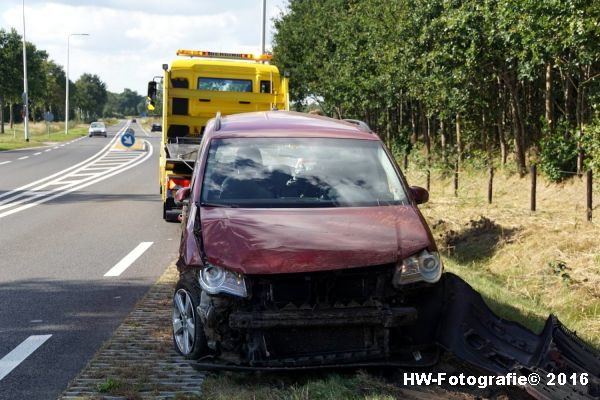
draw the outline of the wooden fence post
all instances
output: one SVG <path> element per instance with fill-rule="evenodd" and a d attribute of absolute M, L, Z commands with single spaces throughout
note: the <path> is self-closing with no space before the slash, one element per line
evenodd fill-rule
<path fill-rule="evenodd" d="M 531 199 L 530 210 L 532 211 L 536 211 L 536 191 L 537 171 L 537 167 L 534 163 L 531 167 Z"/>
<path fill-rule="evenodd" d="M 459 163 L 458 159 L 456 159 L 454 165 L 454 193 L 455 197 L 458 196 L 458 177 L 459 167 Z"/>
<path fill-rule="evenodd" d="M 592 195 L 593 181 L 592 183 L 593 176 L 592 169 L 588 169 L 587 174 L 587 207 L 587 221 L 590 222 L 592 221 Z"/>
<path fill-rule="evenodd" d="M 489 172 L 488 191 L 488 204 L 491 204 L 492 202 L 493 190 L 493 179 L 494 173 L 493 166 L 490 166 L 489 168 Z"/>

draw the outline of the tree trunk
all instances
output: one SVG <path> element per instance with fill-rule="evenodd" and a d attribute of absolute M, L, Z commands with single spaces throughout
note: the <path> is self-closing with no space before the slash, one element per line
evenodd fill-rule
<path fill-rule="evenodd" d="M 502 166 L 506 165 L 507 157 L 508 154 L 507 149 L 507 145 L 505 135 L 505 131 L 506 119 L 505 110 L 502 81 L 499 76 L 497 80 L 498 96 L 498 103 L 496 117 L 497 121 L 498 141 L 500 146 L 501 154 Z"/>
<path fill-rule="evenodd" d="M 0 95 L 0 134 L 4 134 L 5 133 L 4 120 L 4 97 Z"/>
<path fill-rule="evenodd" d="M 519 101 L 519 90 L 515 72 L 512 71 L 506 75 L 507 77 L 506 82 L 509 90 L 511 99 L 510 100 L 512 116 L 513 133 L 514 139 L 515 152 L 517 167 L 520 177 L 524 177 L 526 173 L 526 164 L 524 146 L 524 124 L 523 126 L 521 107 Z"/>
<path fill-rule="evenodd" d="M 577 172 L 578 176 L 581 176 L 583 172 L 584 153 L 582 143 L 584 133 L 583 122 L 583 107 L 582 105 L 583 101 L 584 89 L 580 85 L 577 89 L 576 106 L 576 120 L 578 136 L 577 139 Z"/>
<path fill-rule="evenodd" d="M 445 123 L 443 119 L 440 122 L 440 142 L 443 160 L 446 164 L 448 160 L 446 148 L 446 140 Z"/>
<path fill-rule="evenodd" d="M 546 64 L 545 85 L 545 121 L 547 125 L 550 133 L 554 130 L 553 112 L 552 86 L 553 81 L 552 74 L 552 67 L 551 63 L 547 62 Z"/>
<path fill-rule="evenodd" d="M 416 119 L 417 117 L 415 114 L 415 108 L 413 103 L 411 106 L 411 122 L 412 130 L 411 143 L 414 144 L 417 142 L 418 138 L 418 134 L 417 123 Z"/>
<path fill-rule="evenodd" d="M 9 104 L 9 121 L 10 129 L 13 129 L 14 124 L 13 109 L 13 104 L 12 100 Z"/>
<path fill-rule="evenodd" d="M 566 125 L 567 127 L 565 133 L 565 138 L 567 138 L 571 135 L 570 130 L 572 128 L 571 119 L 570 107 L 572 94 L 571 88 L 571 84 L 568 76 L 565 76 L 564 100 L 564 106 Z"/>
<path fill-rule="evenodd" d="M 456 139 L 457 157 L 459 164 L 462 163 L 463 159 L 463 152 L 461 136 L 461 124 L 460 115 L 458 112 L 456 115 L 455 121 L 456 135 Z"/>

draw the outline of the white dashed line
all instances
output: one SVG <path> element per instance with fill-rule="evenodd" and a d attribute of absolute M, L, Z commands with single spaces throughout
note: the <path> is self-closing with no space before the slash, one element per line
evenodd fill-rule
<path fill-rule="evenodd" d="M 0 165 L 2 165 L 10 163 L 12 161 L 2 161 L 4 162 L 0 162 Z"/>
<path fill-rule="evenodd" d="M 36 156 L 42 154 L 42 152 L 36 152 L 38 153 L 34 153 L 33 156 Z"/>
<path fill-rule="evenodd" d="M 53 335 L 33 335 L 30 336 L 9 353 L 0 360 L 0 381 L 28 357 L 51 337 Z"/>
<path fill-rule="evenodd" d="M 53 149 L 46 149 L 45 152 L 49 152 Z"/>
<path fill-rule="evenodd" d="M 23 160 L 29 158 L 29 156 L 25 156 L 18 158 L 18 160 Z"/>
<path fill-rule="evenodd" d="M 112 268 L 103 276 L 106 277 L 114 277 L 119 276 L 132 264 L 154 243 L 152 242 L 142 242 Z"/>

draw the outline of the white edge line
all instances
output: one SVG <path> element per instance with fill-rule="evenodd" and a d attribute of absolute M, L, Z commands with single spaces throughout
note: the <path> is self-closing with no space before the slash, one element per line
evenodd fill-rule
<path fill-rule="evenodd" d="M 36 350 L 49 339 L 53 335 L 47 334 L 49 335 L 34 335 L 30 336 L 0 360 L 0 380 L 1 380 L 20 364 Z"/>
<path fill-rule="evenodd" d="M 91 181 L 88 181 L 83 184 L 58 193 L 49 197 L 46 197 L 35 202 L 26 204 L 14 209 L 0 214 L 0 218 L 13 214 L 38 205 L 73 192 L 109 178 L 136 166 L 142 163 L 152 156 L 153 152 L 153 148 L 151 144 L 146 141 L 150 149 L 146 155 L 147 156 L 140 157 L 137 161 L 128 163 L 124 168 L 115 170 Z"/>
<path fill-rule="evenodd" d="M 1 198 L 8 196 L 14 193 L 19 192 L 34 186 L 40 183 L 51 179 L 55 177 L 70 171 L 89 162 L 94 159 L 102 156 L 102 152 L 103 153 L 112 146 L 113 142 L 117 140 L 118 135 L 124 131 L 130 125 L 126 124 L 117 133 L 113 139 L 103 148 L 95 154 L 79 163 L 51 175 L 30 183 L 8 192 L 1 194 L 0 197 Z"/>
<path fill-rule="evenodd" d="M 153 242 L 142 242 L 122 259 L 103 276 L 106 277 L 115 277 L 119 276 L 131 265 L 149 248 L 152 246 Z"/>

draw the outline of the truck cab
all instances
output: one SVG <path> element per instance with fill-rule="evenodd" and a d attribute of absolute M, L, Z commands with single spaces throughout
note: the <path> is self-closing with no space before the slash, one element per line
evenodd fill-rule
<path fill-rule="evenodd" d="M 243 53 L 228 53 L 192 50 L 178 50 L 177 55 L 183 58 L 174 59 L 170 66 L 163 65 L 164 75 L 162 81 L 162 144 L 160 152 L 159 181 L 163 204 L 163 218 L 168 221 L 178 221 L 181 217 L 182 205 L 175 200 L 175 194 L 178 189 L 188 186 L 201 139 L 208 121 L 218 113 L 225 115 L 255 111 L 282 110 L 289 110 L 288 78 L 281 75 L 277 67 L 267 63 L 273 57 L 269 54 L 256 55 Z M 157 82 L 151 81 L 148 86 L 148 102 L 150 110 L 154 109 L 157 99 Z"/>

